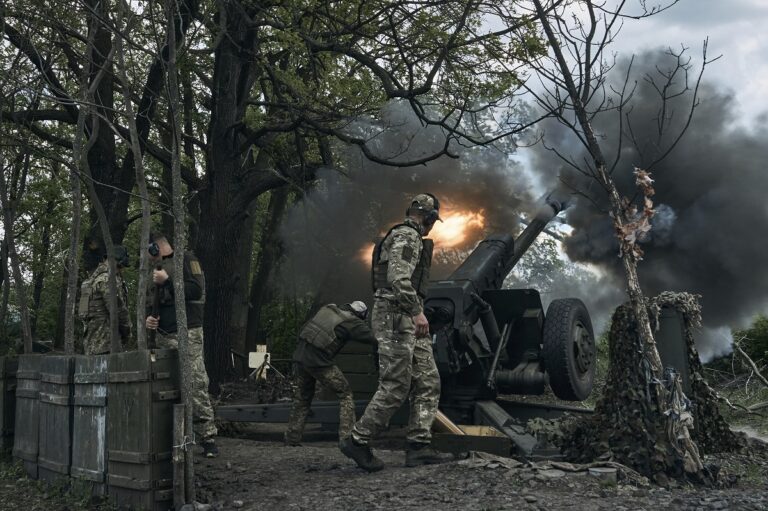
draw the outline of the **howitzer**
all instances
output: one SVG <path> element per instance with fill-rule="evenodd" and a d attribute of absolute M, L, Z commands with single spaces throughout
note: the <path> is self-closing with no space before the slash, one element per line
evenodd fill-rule
<path fill-rule="evenodd" d="M 595 345 L 590 317 L 583 303 L 574 298 L 552 300 L 545 315 L 539 292 L 534 289 L 502 289 L 505 279 L 549 222 L 564 208 L 560 202 L 548 198 L 522 233 L 515 240 L 508 234 L 492 236 L 482 241 L 461 265 L 446 279 L 432 282 L 425 300 L 425 311 L 429 320 L 436 362 L 441 376 L 442 388 L 440 407 L 451 419 L 463 423 L 472 422 L 476 402 L 495 399 L 498 394 L 543 394 L 547 383 L 559 399 L 578 401 L 586 399 L 591 391 L 595 367 Z"/>
<path fill-rule="evenodd" d="M 539 292 L 533 289 L 503 289 L 504 280 L 547 225 L 563 208 L 563 204 L 549 197 L 516 240 L 509 234 L 492 236 L 482 241 L 448 278 L 431 282 L 424 305 L 429 320 L 434 352 L 441 380 L 440 410 L 456 424 L 492 426 L 510 440 L 516 452 L 523 455 L 545 455 L 546 448 L 537 451 L 537 439 L 525 431 L 521 424 L 532 417 L 555 418 L 566 412 L 576 414 L 591 413 L 588 409 L 558 405 L 532 404 L 497 398 L 501 394 L 542 394 L 548 383 L 557 397 L 567 400 L 584 400 L 590 394 L 595 370 L 595 347 L 591 320 L 583 303 L 577 299 L 552 300 L 545 315 Z M 356 398 L 356 414 L 361 415 L 378 385 L 378 369 L 370 345 L 349 342 L 335 359 L 336 365 L 343 371 Z M 249 405 L 221 406 L 216 409 L 219 417 L 234 421 L 283 422 L 289 418 L 290 404 Z M 450 440 L 434 438 L 439 449 L 463 451 L 488 449 L 488 436 L 483 440 L 467 435 Z M 338 423 L 338 402 L 313 402 L 309 422 Z M 406 405 L 390 419 L 390 425 L 407 424 L 410 417 Z"/>

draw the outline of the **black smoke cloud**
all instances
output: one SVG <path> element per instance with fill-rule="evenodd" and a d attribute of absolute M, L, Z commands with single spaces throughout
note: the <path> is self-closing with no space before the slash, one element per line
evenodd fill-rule
<path fill-rule="evenodd" d="M 670 155 L 652 169 L 657 213 L 650 238 L 642 245 L 645 255 L 639 267 L 641 282 L 646 294 L 655 294 L 665 290 L 693 292 L 702 295 L 704 330 L 698 338 L 701 355 L 706 358 L 729 351 L 728 328 L 742 326 L 757 312 L 764 311 L 768 298 L 768 240 L 768 172 L 764 169 L 768 150 L 765 143 L 768 125 L 764 117 L 749 129 L 738 127 L 737 106 L 733 94 L 705 82 L 700 90 L 701 102 L 684 137 Z M 608 271 L 618 289 L 623 289 L 623 275 L 618 257 L 618 246 L 609 219 L 587 200 L 579 200 L 566 217 L 574 230 L 566 245 L 567 254 L 573 260 L 595 264 Z M 659 99 L 642 81 L 633 100 L 632 128 L 642 148 L 653 147 L 657 126 Z M 635 196 L 633 166 L 643 167 L 651 153 L 625 146 L 613 176 L 622 195 Z M 599 117 L 593 125 L 605 138 L 602 142 L 606 155 L 616 154 L 616 134 L 619 130 L 618 119 L 612 115 Z M 668 67 L 669 63 L 660 53 L 646 54 L 635 60 L 637 71 L 652 73 L 656 67 Z M 688 97 L 681 97 L 669 104 L 674 110 L 671 133 L 679 129 L 685 120 Z M 572 134 L 552 128 L 548 133 L 550 144 L 572 145 Z M 561 177 L 588 191 L 588 180 L 561 166 Z M 550 152 L 537 150 L 533 165 L 543 166 L 556 164 Z M 593 183 L 590 194 L 604 211 L 608 209 L 605 196 L 595 192 Z M 585 153 L 572 152 L 578 161 Z"/>
<path fill-rule="evenodd" d="M 342 303 L 357 299 L 369 301 L 372 297 L 370 275 L 370 253 L 365 250 L 391 226 L 402 220 L 413 196 L 424 191 L 435 194 L 441 202 L 441 214 L 445 216 L 456 210 L 482 211 L 486 219 L 485 230 L 474 229 L 463 243 L 454 249 L 436 254 L 432 275 L 437 278 L 447 275 L 470 249 L 488 232 L 515 232 L 519 215 L 527 209 L 531 199 L 529 182 L 521 166 L 510 159 L 507 153 L 491 147 L 470 149 L 456 146 L 454 150 L 459 159 L 445 157 L 417 167 L 400 168 L 375 164 L 363 157 L 357 148 L 349 147 L 343 169 L 322 169 L 313 187 L 287 214 L 280 230 L 287 254 L 282 266 L 280 281 L 283 288 L 296 293 L 319 294 L 318 301 Z M 378 155 L 397 155 L 397 160 L 414 159 L 432 153 L 445 142 L 444 136 L 437 128 L 423 128 L 406 108 L 393 103 L 382 114 L 381 122 L 392 127 L 371 143 Z"/>

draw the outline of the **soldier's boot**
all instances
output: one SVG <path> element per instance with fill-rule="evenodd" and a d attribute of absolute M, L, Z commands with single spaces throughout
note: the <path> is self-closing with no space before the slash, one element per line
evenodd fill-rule
<path fill-rule="evenodd" d="M 339 446 L 342 453 L 356 462 L 359 467 L 369 472 L 376 472 L 382 470 L 384 466 L 383 462 L 373 454 L 369 446 L 356 443 L 350 436 L 340 440 Z"/>
<path fill-rule="evenodd" d="M 209 458 L 213 458 L 218 457 L 219 451 L 213 439 L 209 439 L 207 440 L 203 440 L 201 444 L 203 448 L 203 456 Z"/>
<path fill-rule="evenodd" d="M 422 465 L 439 464 L 449 462 L 454 460 L 454 456 L 449 453 L 442 453 L 433 448 L 431 444 L 419 443 L 409 443 L 406 452 L 406 467 L 414 467 Z"/>

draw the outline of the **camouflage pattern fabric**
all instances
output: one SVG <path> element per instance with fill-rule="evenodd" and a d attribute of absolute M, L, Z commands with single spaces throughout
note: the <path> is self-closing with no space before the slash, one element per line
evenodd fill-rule
<path fill-rule="evenodd" d="M 387 276 L 387 281 L 391 288 L 376 289 L 375 296 L 395 304 L 403 311 L 414 317 L 423 311 L 422 301 L 411 281 L 411 277 L 419 261 L 423 245 L 421 234 L 422 230 L 419 224 L 410 219 L 406 219 L 403 226 L 395 228 L 384 241 L 381 251 L 380 261 L 388 261 Z"/>
<path fill-rule="evenodd" d="M 86 355 L 108 354 L 111 350 L 110 317 L 108 294 L 109 294 L 109 276 L 107 262 L 102 262 L 91 275 L 81 286 L 81 301 L 79 309 L 79 314 L 84 323 L 83 350 Z M 116 276 L 116 281 L 118 292 L 117 300 L 119 329 L 123 346 L 129 344 L 131 333 L 130 319 L 127 304 L 127 289 L 119 272 Z"/>
<path fill-rule="evenodd" d="M 198 444 L 211 439 L 218 433 L 214 423 L 214 413 L 208 390 L 209 381 L 204 363 L 203 346 L 203 331 L 202 327 L 188 329 L 189 347 L 189 355 L 191 359 L 192 377 L 191 386 L 191 398 L 193 406 L 193 428 Z M 165 334 L 158 331 L 156 339 L 158 348 L 165 349 L 178 349 L 177 333 Z"/>
<path fill-rule="evenodd" d="M 335 365 L 323 367 L 306 367 L 298 362 L 295 366 L 295 381 L 296 387 L 293 404 L 285 436 L 286 442 L 297 443 L 301 441 L 305 423 L 315 393 L 316 381 L 325 388 L 335 393 L 339 400 L 339 439 L 349 437 L 355 418 L 355 412 L 353 396 L 347 380 L 339 368 Z"/>
<path fill-rule="evenodd" d="M 384 299 L 376 299 L 372 310 L 372 328 L 378 342 L 379 376 L 378 388 L 363 415 L 354 425 L 352 436 L 357 443 L 367 444 L 371 438 L 386 428 L 393 414 L 399 409 L 406 399 L 410 397 L 410 411 L 407 440 L 412 443 L 431 443 L 431 429 L 438 406 L 440 391 L 440 380 L 429 337 L 416 337 L 413 319 L 409 313 L 403 313 L 399 307 Z"/>

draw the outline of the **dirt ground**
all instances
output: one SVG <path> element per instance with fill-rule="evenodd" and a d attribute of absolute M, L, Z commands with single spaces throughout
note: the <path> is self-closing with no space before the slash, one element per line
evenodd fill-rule
<path fill-rule="evenodd" d="M 279 426 L 247 425 L 238 432 L 238 438 L 220 438 L 221 457 L 213 460 L 200 459 L 196 466 L 198 500 L 211 504 L 213 509 L 272 510 L 534 510 L 572 509 L 585 510 L 640 510 L 644 509 L 701 510 L 717 509 L 750 510 L 768 510 L 768 455 L 742 454 L 706 459 L 721 465 L 721 477 L 735 480 L 733 487 L 720 489 L 703 489 L 681 487 L 668 489 L 622 481 L 615 485 L 606 484 L 583 472 L 572 473 L 544 467 L 535 468 L 481 458 L 459 460 L 444 465 L 413 468 L 405 468 L 401 432 L 392 431 L 375 450 L 387 465 L 382 472 L 367 475 L 339 452 L 333 434 L 316 430 L 309 431 L 302 447 L 287 447 L 282 444 Z"/>

